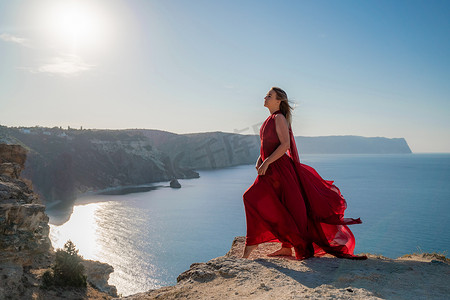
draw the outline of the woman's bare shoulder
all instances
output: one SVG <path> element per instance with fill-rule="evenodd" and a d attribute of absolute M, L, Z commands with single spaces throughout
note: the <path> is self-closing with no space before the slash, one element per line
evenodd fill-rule
<path fill-rule="evenodd" d="M 278 122 L 283 123 L 287 125 L 287 120 L 283 114 L 282 113 L 278 113 L 274 116 L 275 122 L 280 123 Z"/>
<path fill-rule="evenodd" d="M 274 118 L 277 118 L 286 119 L 284 115 L 281 113 L 276 113 L 275 115 L 274 113 Z"/>

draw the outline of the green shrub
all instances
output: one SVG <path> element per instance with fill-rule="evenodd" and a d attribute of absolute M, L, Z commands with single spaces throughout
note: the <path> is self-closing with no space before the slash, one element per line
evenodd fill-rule
<path fill-rule="evenodd" d="M 87 286 L 86 279 L 86 275 L 84 275 L 84 266 L 81 264 L 82 258 L 78 253 L 78 250 L 76 250 L 75 246 L 70 240 L 65 243 L 64 249 L 58 249 L 56 252 L 56 256 L 55 263 L 52 267 L 52 272 L 48 271 L 45 272 L 42 279 L 42 287 L 47 288 L 53 285 L 58 286 L 85 287 Z"/>
<path fill-rule="evenodd" d="M 42 283 L 41 287 L 45 289 L 47 289 L 53 286 L 53 276 L 51 271 L 47 270 L 43 275 L 42 279 Z"/>

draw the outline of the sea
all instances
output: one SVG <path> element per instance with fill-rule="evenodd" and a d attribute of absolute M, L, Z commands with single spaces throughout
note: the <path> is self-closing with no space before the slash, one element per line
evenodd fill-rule
<path fill-rule="evenodd" d="M 68 221 L 61 225 L 50 224 L 50 238 L 55 249 L 62 248 L 66 240 L 71 240 L 84 258 L 108 263 L 114 267 L 114 271 L 110 276 L 109 283 L 116 286 L 119 294 L 124 296 L 174 284 L 178 275 L 189 268 L 192 263 L 201 262 L 226 254 L 235 236 L 245 236 L 246 230 L 245 215 L 242 196 L 245 191 L 254 181 L 257 175 L 254 165 L 242 165 L 223 169 L 199 171 L 200 178 L 179 180 L 183 188 L 177 189 L 170 188 L 167 182 L 150 184 L 146 192 L 111 195 L 90 194 L 79 198 Z M 349 226 L 356 238 L 355 253 L 372 253 L 394 258 L 410 253 L 435 252 L 447 255 L 450 248 L 450 154 L 376 154 L 302 155 L 301 162 L 315 168 L 324 179 L 333 181 L 339 188 L 347 201 L 346 217 L 360 218 L 364 223 Z"/>

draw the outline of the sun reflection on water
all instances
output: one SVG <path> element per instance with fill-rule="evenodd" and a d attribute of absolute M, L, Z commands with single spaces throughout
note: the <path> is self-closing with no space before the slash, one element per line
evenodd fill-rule
<path fill-rule="evenodd" d="M 50 224 L 50 235 L 53 246 L 55 249 L 59 248 L 63 248 L 64 244 L 69 240 L 73 242 L 78 250 L 80 255 L 87 259 L 98 259 L 101 250 L 98 242 L 99 238 L 98 233 L 98 213 L 106 203 L 92 203 L 85 205 L 75 206 L 69 221 L 59 226 Z"/>
<path fill-rule="evenodd" d="M 157 224 L 150 224 L 152 219 L 157 221 L 156 217 L 149 217 L 150 213 L 147 209 L 136 207 L 136 199 L 143 195 L 124 195 L 121 199 L 125 198 L 129 201 L 114 201 L 110 195 L 108 199 L 103 196 L 93 196 L 88 199 L 83 199 L 89 204 L 79 204 L 74 207 L 69 221 L 59 226 L 50 224 L 50 237 L 54 248 L 63 248 L 67 240 L 71 240 L 84 258 L 107 263 L 114 267 L 114 272 L 110 274 L 109 284 L 115 285 L 119 293 L 127 295 L 161 287 L 170 283 L 157 278 L 156 274 L 163 275 L 167 272 L 156 265 L 157 257 L 153 254 L 161 251 L 156 248 L 161 247 L 160 242 L 156 242 L 152 239 L 160 228 Z"/>

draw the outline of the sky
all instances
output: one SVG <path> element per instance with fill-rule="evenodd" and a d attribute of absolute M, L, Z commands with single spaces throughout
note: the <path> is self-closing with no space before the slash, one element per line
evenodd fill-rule
<path fill-rule="evenodd" d="M 356 135 L 370 137 L 405 138 L 413 152 L 450 152 L 450 1 L 348 1 L 288 1 L 110 0 L 18 0 L 14 1 L 0 0 L 0 124 L 8 126 L 32 126 L 113 129 L 137 128 L 156 129 L 179 133 L 221 131 L 255 135 L 270 112 L 263 105 L 265 95 L 271 86 L 279 86 L 286 91 L 294 106 L 292 128 L 296 136 Z"/>

